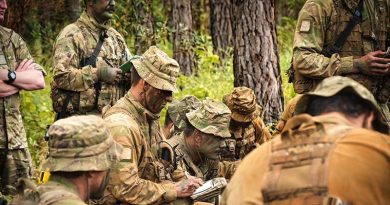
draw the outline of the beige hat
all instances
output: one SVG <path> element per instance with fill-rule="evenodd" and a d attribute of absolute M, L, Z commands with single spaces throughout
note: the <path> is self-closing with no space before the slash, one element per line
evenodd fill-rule
<path fill-rule="evenodd" d="M 131 61 L 141 78 L 145 80 L 149 84 L 157 89 L 170 91 L 177 92 L 176 83 L 178 75 L 180 70 L 179 65 L 176 60 L 172 59 L 165 53 L 154 46 L 152 46 L 139 58 L 135 58 L 131 60 Z"/>
<path fill-rule="evenodd" d="M 232 119 L 238 122 L 250 122 L 252 121 L 259 116 L 260 116 L 260 112 L 261 108 L 257 105 L 256 101 L 256 97 L 253 90 L 249 88 L 245 87 L 236 87 L 231 94 L 225 95 L 223 99 L 223 102 L 228 106 L 232 113 L 231 116 Z"/>

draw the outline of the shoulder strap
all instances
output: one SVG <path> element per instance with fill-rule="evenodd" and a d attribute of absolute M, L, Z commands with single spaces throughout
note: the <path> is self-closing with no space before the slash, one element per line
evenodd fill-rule
<path fill-rule="evenodd" d="M 333 54 L 339 52 L 346 41 L 348 37 L 352 31 L 354 27 L 362 21 L 362 16 L 363 6 L 364 0 L 360 0 L 356 10 L 355 9 L 353 17 L 350 20 L 345 28 L 339 35 L 336 39 L 334 43 L 327 46 L 321 52 L 324 56 L 329 57 Z"/>

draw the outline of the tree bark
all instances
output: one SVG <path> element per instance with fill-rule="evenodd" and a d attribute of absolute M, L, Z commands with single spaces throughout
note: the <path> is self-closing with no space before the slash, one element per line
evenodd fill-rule
<path fill-rule="evenodd" d="M 154 19 L 152 9 L 152 0 L 145 0 L 141 1 L 131 1 L 133 5 L 134 15 L 133 19 L 134 19 L 133 33 L 135 34 L 135 39 L 134 44 L 136 55 L 140 55 L 146 51 L 149 47 L 156 44 L 156 40 L 153 25 Z"/>
<path fill-rule="evenodd" d="M 192 20 L 193 30 L 196 31 L 200 32 L 202 24 L 201 18 L 202 10 L 202 0 L 191 0 L 191 4 Z"/>
<path fill-rule="evenodd" d="M 225 57 L 229 55 L 228 48 L 233 46 L 233 28 L 232 30 L 233 24 L 232 25 L 233 17 L 233 4 L 232 0 L 210 0 L 210 13 L 211 33 L 214 51 L 221 59 L 227 58 Z"/>
<path fill-rule="evenodd" d="M 192 28 L 191 5 L 191 0 L 172 0 L 172 19 L 174 27 L 174 41 L 173 43 L 174 57 L 178 62 L 180 66 L 182 74 L 189 75 L 196 72 L 196 64 L 195 57 L 193 49 L 192 36 Z"/>
<path fill-rule="evenodd" d="M 258 103 L 263 107 L 264 119 L 266 123 L 276 122 L 283 109 L 283 93 L 281 85 L 282 81 L 280 71 L 279 59 L 277 46 L 276 27 L 274 19 L 274 13 L 273 0 L 235 0 L 235 8 L 234 51 L 234 86 L 244 86 L 254 89 Z"/>

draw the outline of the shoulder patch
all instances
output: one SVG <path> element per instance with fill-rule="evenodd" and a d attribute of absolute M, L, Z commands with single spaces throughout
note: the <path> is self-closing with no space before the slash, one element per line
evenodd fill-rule
<path fill-rule="evenodd" d="M 131 148 L 123 148 L 123 151 L 121 155 L 121 161 L 124 162 L 131 162 L 132 156 L 132 152 Z"/>
<path fill-rule="evenodd" d="M 311 27 L 311 22 L 308 20 L 303 20 L 301 23 L 299 31 L 302 32 L 309 32 Z"/>

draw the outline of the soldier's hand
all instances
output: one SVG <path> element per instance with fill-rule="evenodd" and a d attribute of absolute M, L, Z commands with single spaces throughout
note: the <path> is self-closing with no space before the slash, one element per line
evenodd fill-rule
<path fill-rule="evenodd" d="M 101 81 L 108 83 L 112 83 L 118 81 L 120 81 L 119 80 L 121 76 L 122 71 L 118 68 L 114 68 L 109 66 L 101 66 L 103 67 L 99 67 L 98 70 L 97 74 L 98 76 L 98 80 Z"/>
<path fill-rule="evenodd" d="M 177 192 L 177 197 L 179 198 L 183 198 L 191 196 L 196 189 L 203 184 L 203 180 L 199 178 L 193 177 L 189 177 L 191 178 L 185 179 L 176 183 L 175 184 L 175 188 Z"/>
<path fill-rule="evenodd" d="M 373 51 L 375 52 L 371 52 L 366 55 L 354 60 L 354 68 L 356 68 L 359 72 L 370 75 L 386 75 L 390 74 L 390 58 L 383 58 L 383 57 L 386 53 L 387 52 L 379 51 Z"/>
<path fill-rule="evenodd" d="M 32 59 L 28 60 L 29 59 L 24 59 L 18 66 L 16 69 L 16 71 L 21 72 L 28 70 L 32 70 L 36 68 L 37 64 L 34 63 Z"/>

